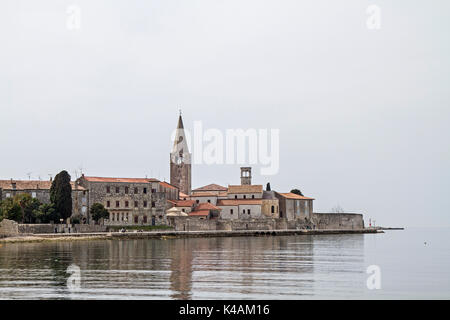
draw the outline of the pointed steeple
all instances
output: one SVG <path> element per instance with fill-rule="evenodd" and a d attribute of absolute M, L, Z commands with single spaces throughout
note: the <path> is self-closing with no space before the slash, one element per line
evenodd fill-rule
<path fill-rule="evenodd" d="M 177 129 L 184 129 L 184 127 L 182 119 L 181 112 L 180 113 L 178 123 Z"/>
<path fill-rule="evenodd" d="M 186 194 L 190 194 L 191 190 L 191 153 L 190 155 L 186 137 L 181 113 L 181 109 L 175 134 L 173 146 L 172 150 L 170 154 L 170 183 L 175 186 L 179 188 L 180 191 Z"/>
<path fill-rule="evenodd" d="M 175 156 L 179 156 L 182 155 L 185 159 L 187 154 L 189 154 L 189 151 L 185 134 L 183 122 L 181 114 L 180 114 L 176 131 L 173 148 L 171 153 Z"/>

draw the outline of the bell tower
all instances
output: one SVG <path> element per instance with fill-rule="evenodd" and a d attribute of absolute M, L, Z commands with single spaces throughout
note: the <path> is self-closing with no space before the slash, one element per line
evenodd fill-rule
<path fill-rule="evenodd" d="M 190 196 L 191 190 L 191 155 L 189 151 L 184 130 L 184 127 L 181 114 L 181 110 L 180 113 L 174 141 L 172 150 L 170 154 L 170 183 L 175 186 L 179 188 L 180 191 Z"/>
<path fill-rule="evenodd" d="M 251 185 L 251 167 L 241 167 L 241 185 Z"/>

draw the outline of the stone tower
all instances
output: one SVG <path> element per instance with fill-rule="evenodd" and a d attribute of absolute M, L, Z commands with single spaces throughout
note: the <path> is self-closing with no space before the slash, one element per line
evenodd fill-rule
<path fill-rule="evenodd" d="M 251 185 L 251 167 L 241 167 L 241 185 Z"/>
<path fill-rule="evenodd" d="M 189 151 L 185 135 L 183 123 L 181 113 L 180 114 L 173 147 L 170 156 L 170 183 L 178 188 L 182 192 L 189 195 L 191 192 L 191 155 Z"/>

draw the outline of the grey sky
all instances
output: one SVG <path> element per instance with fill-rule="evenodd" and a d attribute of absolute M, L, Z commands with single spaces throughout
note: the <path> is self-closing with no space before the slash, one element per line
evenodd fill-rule
<path fill-rule="evenodd" d="M 365 213 L 366 222 L 371 216 L 380 224 L 394 226 L 450 226 L 450 96 L 449 92 L 450 78 L 450 3 L 446 1 L 360 1 L 237 0 L 91 1 L 33 1 L 3 0 L 0 5 L 0 109 L 1 179 L 27 179 L 27 172 L 45 179 L 63 169 L 71 173 L 82 164 L 87 175 L 169 178 L 170 135 L 177 124 L 178 107 L 182 106 L 185 128 L 192 128 L 194 120 L 202 120 L 205 128 L 280 128 L 280 167 L 279 175 L 268 177 L 254 176 L 254 183 L 271 182 L 273 189 L 286 192 L 295 187 L 316 198 L 315 211 L 327 211 L 338 204 L 348 211 Z M 239 183 L 239 166 L 201 166 L 193 167 L 193 185 Z M 368 30 L 366 9 L 372 3 L 382 9 L 381 30 Z M 81 30 L 68 30 L 66 9 L 71 3 L 81 7 Z"/>

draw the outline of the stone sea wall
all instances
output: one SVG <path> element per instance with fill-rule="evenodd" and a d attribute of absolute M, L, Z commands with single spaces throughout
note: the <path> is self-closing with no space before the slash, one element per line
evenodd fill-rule
<path fill-rule="evenodd" d="M 106 226 L 97 225 L 79 224 L 68 225 L 66 224 L 20 224 L 11 220 L 5 219 L 0 222 L 0 235 L 7 236 L 15 236 L 27 234 L 38 234 L 61 233 L 85 233 L 106 232 Z"/>
<path fill-rule="evenodd" d="M 364 229 L 364 223 L 362 214 L 317 213 L 313 213 L 312 219 L 298 219 L 294 220 L 280 219 L 263 219 L 241 220 L 212 220 L 184 217 L 169 217 L 169 225 L 174 227 L 175 231 L 212 231 L 216 230 L 223 231 L 262 230 L 292 230 L 307 229 L 330 230 L 355 230 Z"/>
<path fill-rule="evenodd" d="M 313 213 L 312 219 L 317 229 L 344 229 L 348 230 L 359 229 L 363 229 L 364 225 L 363 214 L 343 213 Z"/>

